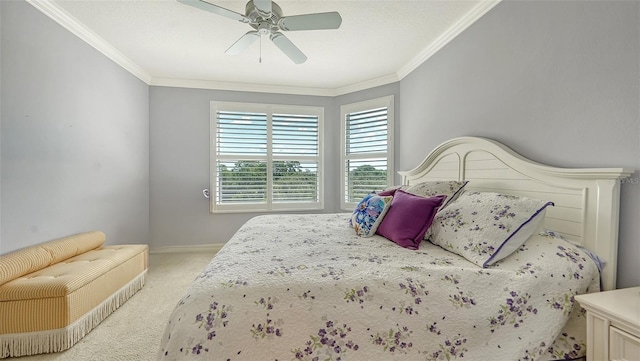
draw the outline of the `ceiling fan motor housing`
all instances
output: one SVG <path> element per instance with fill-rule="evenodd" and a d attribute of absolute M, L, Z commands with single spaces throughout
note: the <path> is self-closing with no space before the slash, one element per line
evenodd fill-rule
<path fill-rule="evenodd" d="M 252 0 L 247 2 L 245 9 L 245 14 L 251 21 L 251 25 L 257 29 L 258 24 L 264 21 L 269 21 L 273 26 L 277 25 L 278 21 L 282 16 L 282 10 L 279 5 L 274 2 L 271 3 L 271 14 L 264 14 L 257 8 Z"/>
<path fill-rule="evenodd" d="M 271 3 L 271 14 L 264 14 L 255 7 L 254 2 L 250 0 L 246 3 L 245 12 L 246 16 L 251 19 L 250 26 L 257 30 L 260 35 L 269 35 L 274 32 L 278 31 L 278 22 L 282 15 L 282 9 L 274 2 Z"/>

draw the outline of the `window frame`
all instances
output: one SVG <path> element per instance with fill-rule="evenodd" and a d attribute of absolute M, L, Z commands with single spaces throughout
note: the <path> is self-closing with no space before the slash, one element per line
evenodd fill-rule
<path fill-rule="evenodd" d="M 238 213 L 294 211 L 324 210 L 324 186 L 325 182 L 324 175 L 324 107 L 276 104 L 215 101 L 211 101 L 210 106 L 210 198 L 210 213 Z M 255 113 L 267 113 L 267 152 L 266 156 L 250 155 L 246 156 L 228 155 L 217 156 L 217 113 L 219 111 Z M 267 165 L 266 203 L 221 204 L 217 202 L 217 176 L 218 162 L 221 160 L 256 160 L 265 161 Z M 273 162 L 279 160 L 288 161 L 317 162 L 318 196 L 317 202 L 273 202 Z M 317 156 L 301 155 L 274 155 L 273 148 L 273 114 L 304 115 L 318 116 L 318 152 Z"/>
<path fill-rule="evenodd" d="M 347 160 L 360 159 L 364 160 L 377 157 L 380 158 L 381 152 L 347 156 L 346 152 L 346 137 L 347 115 L 352 113 L 361 112 L 378 108 L 387 107 L 387 149 L 385 153 L 387 164 L 387 187 L 393 184 L 395 172 L 394 159 L 394 119 L 395 115 L 394 106 L 394 95 L 390 95 L 359 102 L 341 105 L 340 110 L 340 127 L 341 157 L 340 184 L 339 189 L 341 210 L 352 211 L 358 202 L 348 202 L 346 198 L 347 188 Z"/>

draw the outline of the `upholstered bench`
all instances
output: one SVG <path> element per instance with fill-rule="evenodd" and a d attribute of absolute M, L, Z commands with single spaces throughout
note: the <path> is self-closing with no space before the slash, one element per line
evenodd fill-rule
<path fill-rule="evenodd" d="M 0 256 L 0 358 L 12 357 L 62 351 L 71 347 L 134 294 L 143 287 L 148 266 L 148 245 L 127 245 L 103 246 L 105 236 L 104 232 L 95 231 L 70 236 L 20 250 Z"/>

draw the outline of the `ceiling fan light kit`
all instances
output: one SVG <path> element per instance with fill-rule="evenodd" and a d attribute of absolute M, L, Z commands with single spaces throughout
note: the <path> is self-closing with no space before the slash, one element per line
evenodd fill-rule
<path fill-rule="evenodd" d="M 244 15 L 221 7 L 204 0 L 177 0 L 178 2 L 250 25 L 254 29 L 246 33 L 224 52 L 230 55 L 239 55 L 262 35 L 268 35 L 271 41 L 296 64 L 304 63 L 307 59 L 306 55 L 291 42 L 282 32 L 291 31 L 337 29 L 341 26 L 342 19 L 338 12 L 330 12 L 306 14 L 289 16 L 283 16 L 281 7 L 271 0 L 250 0 L 246 5 Z"/>

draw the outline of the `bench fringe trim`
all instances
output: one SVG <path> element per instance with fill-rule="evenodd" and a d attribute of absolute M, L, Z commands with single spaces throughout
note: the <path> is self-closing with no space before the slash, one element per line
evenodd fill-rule
<path fill-rule="evenodd" d="M 64 351 L 70 348 L 79 341 L 108 316 L 112 313 L 144 286 L 146 279 L 147 270 L 145 270 L 103 302 L 74 322 L 63 328 L 52 330 L 23 333 L 8 334 L 0 335 L 0 359 L 6 358 Z"/>

